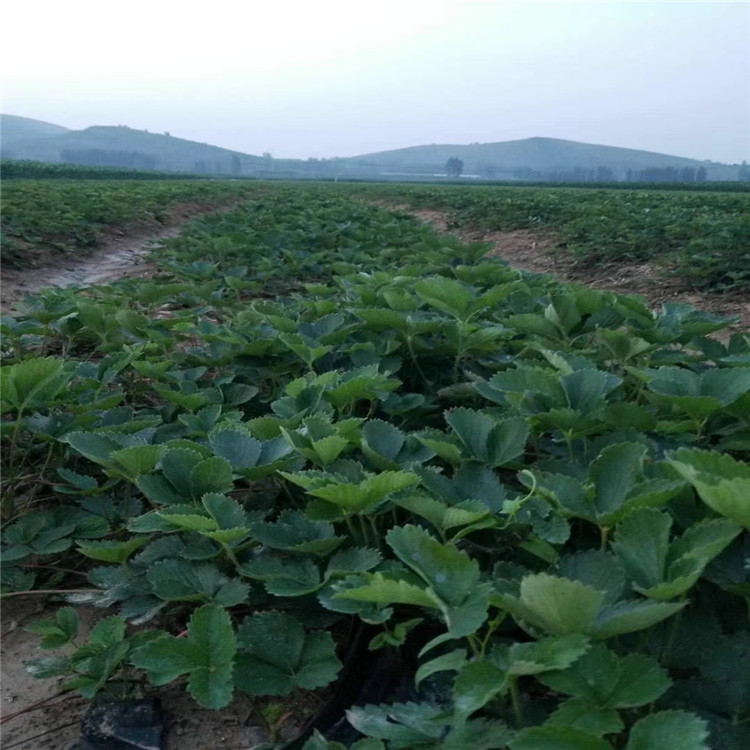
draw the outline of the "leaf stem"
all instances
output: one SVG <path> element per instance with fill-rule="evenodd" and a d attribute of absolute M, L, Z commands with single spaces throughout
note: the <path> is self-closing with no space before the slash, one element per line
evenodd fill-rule
<path fill-rule="evenodd" d="M 58 594 L 81 593 L 98 593 L 100 589 L 41 589 L 37 590 L 22 591 L 12 592 L 8 592 L 0 594 L 0 598 L 7 598 L 16 596 L 33 595 L 51 595 Z"/>
<path fill-rule="evenodd" d="M 510 693 L 516 724 L 519 729 L 523 726 L 523 715 L 518 686 L 518 678 L 514 676 L 510 678 Z"/>

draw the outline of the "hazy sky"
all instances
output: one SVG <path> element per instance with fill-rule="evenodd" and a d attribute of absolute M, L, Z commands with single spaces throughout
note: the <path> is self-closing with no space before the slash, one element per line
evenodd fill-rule
<path fill-rule="evenodd" d="M 750 159 L 750 2 L 460 2 L 389 0 L 234 2 L 227 0 L 4 0 L 0 58 L 3 74 L 3 111 L 78 128 L 96 124 L 125 124 L 252 153 L 269 151 L 276 157 L 345 156 L 418 144 L 488 142 L 536 136 L 556 137 L 731 162 Z"/>

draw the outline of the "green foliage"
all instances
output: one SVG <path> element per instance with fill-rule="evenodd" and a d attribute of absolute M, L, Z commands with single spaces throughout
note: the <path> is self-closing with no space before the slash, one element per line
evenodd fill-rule
<path fill-rule="evenodd" d="M 71 252 L 87 254 L 100 242 L 105 229 L 148 221 L 164 221 L 169 208 L 179 203 L 198 203 L 219 204 L 252 193 L 256 188 L 247 184 L 191 180 L 179 181 L 137 181 L 142 175 L 126 175 L 127 179 L 109 174 L 108 178 L 90 182 L 82 180 L 60 182 L 41 180 L 14 180 L 6 183 L 2 199 L 3 265 L 26 269 L 49 251 L 62 257 Z"/>
<path fill-rule="evenodd" d="M 636 299 L 575 287 L 508 268 L 485 251 L 341 194 L 341 186 L 266 186 L 257 200 L 195 222 L 154 256 L 162 275 L 79 290 L 54 290 L 30 297 L 3 321 L 3 486 L 3 594 L 59 586 L 66 575 L 87 574 L 91 589 L 70 595 L 69 602 L 119 609 L 81 646 L 70 608 L 35 627 L 45 646 L 72 652 L 32 666 L 38 676 L 66 675 L 87 696 L 183 681 L 201 706 L 224 707 L 237 689 L 262 697 L 318 689 L 337 679 L 346 645 L 327 632 L 345 633 L 360 620 L 376 628 L 371 649 L 421 645 L 412 703 L 351 708 L 348 720 L 365 735 L 356 750 L 503 748 L 657 748 L 672 734 L 690 750 L 705 747 L 706 726 L 716 744 L 734 742 L 750 716 L 746 675 L 739 669 L 747 652 L 747 489 L 750 340 L 737 334 L 724 345 L 708 337 L 723 321 L 672 302 L 655 312 Z M 317 735 L 307 749 L 341 748 Z M 127 621 L 145 628 L 128 637 Z"/>
<path fill-rule="evenodd" d="M 200 705 L 209 708 L 221 708 L 227 705 L 231 698 L 233 661 L 237 648 L 236 638 L 229 615 L 222 607 L 215 605 L 205 605 L 194 612 L 188 625 L 186 639 L 165 635 L 154 639 L 134 651 L 132 661 L 135 666 L 147 671 L 152 682 L 157 685 L 165 684 L 184 674 L 189 674 L 188 690 Z"/>
<path fill-rule="evenodd" d="M 335 654 L 335 647 L 330 633 L 316 631 L 305 635 L 303 625 L 293 617 L 274 611 L 245 618 L 238 630 L 239 653 L 235 664 L 235 683 L 238 688 L 253 695 L 285 695 L 297 688 L 312 689 L 324 686 L 334 680 L 341 666 Z"/>

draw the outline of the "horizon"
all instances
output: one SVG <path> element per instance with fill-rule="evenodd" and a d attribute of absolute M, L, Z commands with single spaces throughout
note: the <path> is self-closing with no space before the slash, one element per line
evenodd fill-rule
<path fill-rule="evenodd" d="M 344 158 L 431 144 L 462 145 L 505 142 L 540 137 L 632 149 L 731 165 L 750 158 L 750 3 L 477 3 L 439 0 L 435 2 L 323 3 L 310 7 L 291 2 L 238 4 L 230 0 L 216 0 L 209 16 L 198 0 L 134 0 L 117 16 L 118 36 L 111 37 L 112 11 L 88 0 L 75 0 L 63 5 L 46 0 L 9 0 L 6 11 L 6 30 L 34 29 L 35 56 L 29 56 L 26 35 L 7 33 L 1 52 L 4 74 L 3 110 L 78 130 L 93 126 L 125 125 L 251 154 L 271 153 L 275 158 Z"/>
<path fill-rule="evenodd" d="M 349 156 L 340 156 L 322 157 L 323 160 L 347 159 L 352 158 L 364 158 L 380 153 L 418 148 L 441 147 L 453 147 L 460 148 L 471 146 L 495 145 L 501 143 L 513 143 L 532 140 L 550 140 L 592 146 L 638 151 L 663 156 L 694 159 L 698 161 L 726 166 L 736 166 L 742 162 L 719 162 L 708 159 L 697 159 L 674 153 L 652 152 L 645 149 L 635 149 L 615 144 L 593 143 L 566 138 L 557 138 L 550 136 L 535 135 L 504 141 L 495 141 L 467 143 L 419 143 L 403 146 L 399 146 L 379 152 L 372 152 L 356 154 Z M 2 112 L 6 116 L 19 117 L 62 127 L 74 132 L 80 132 L 90 128 L 105 127 L 123 127 L 138 132 L 144 132 L 152 135 L 161 136 L 166 135 L 164 131 L 158 132 L 145 129 L 134 128 L 124 123 L 116 125 L 108 125 L 94 124 L 78 129 L 68 128 L 64 124 L 47 120 L 38 120 L 14 113 Z M 221 148 L 227 148 L 214 143 L 205 143 L 191 140 L 169 131 L 169 137 Z M 280 160 L 289 159 L 304 160 L 317 157 L 306 157 L 273 157 Z M 262 155 L 243 152 L 235 152 L 243 155 L 260 157 Z"/>

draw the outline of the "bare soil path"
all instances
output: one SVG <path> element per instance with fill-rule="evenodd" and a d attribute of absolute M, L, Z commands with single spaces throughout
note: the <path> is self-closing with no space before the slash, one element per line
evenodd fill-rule
<path fill-rule="evenodd" d="M 27 294 L 51 287 L 65 287 L 73 284 L 84 286 L 132 277 L 148 277 L 156 271 L 155 264 L 145 262 L 144 257 L 162 240 L 178 236 L 186 222 L 203 214 L 227 210 L 241 201 L 236 201 L 228 205 L 210 206 L 199 204 L 182 204 L 173 208 L 166 223 L 153 222 L 149 224 L 131 228 L 112 229 L 105 233 L 99 246 L 91 255 L 80 260 L 70 256 L 59 256 L 52 262 L 47 262 L 37 267 L 20 270 L 14 269 L 3 270 L 0 279 L 0 309 L 6 310 Z"/>
<path fill-rule="evenodd" d="M 728 328 L 729 333 L 742 333 L 750 331 L 750 299 L 747 294 L 698 292 L 678 277 L 667 277 L 657 265 L 649 263 L 624 263 L 600 264 L 590 268 L 577 262 L 563 250 L 555 250 L 555 234 L 524 229 L 507 232 L 484 232 L 463 228 L 456 231 L 448 213 L 434 210 L 415 210 L 402 206 L 389 207 L 411 214 L 443 233 L 452 234 L 467 242 L 483 241 L 494 245 L 487 255 L 504 259 L 513 267 L 533 272 L 553 275 L 564 280 L 578 282 L 598 289 L 624 294 L 636 294 L 644 296 L 653 307 L 666 302 L 683 302 L 705 311 L 740 319 Z"/>

